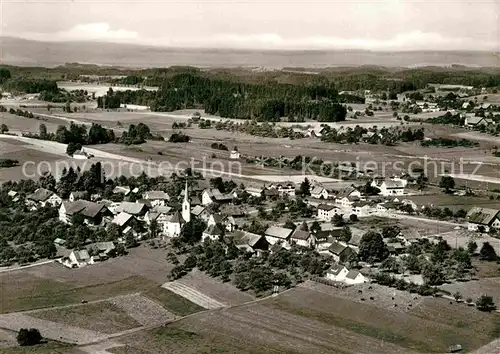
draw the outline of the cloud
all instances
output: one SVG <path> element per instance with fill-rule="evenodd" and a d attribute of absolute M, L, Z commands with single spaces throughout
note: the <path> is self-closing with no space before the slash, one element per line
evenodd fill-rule
<path fill-rule="evenodd" d="M 49 34 L 33 33 L 23 33 L 20 37 L 28 39 L 51 41 L 98 41 L 121 42 L 136 42 L 140 35 L 136 32 L 123 29 L 112 29 L 108 23 L 88 23 L 86 24 L 80 24 L 76 25 L 70 29 Z"/>

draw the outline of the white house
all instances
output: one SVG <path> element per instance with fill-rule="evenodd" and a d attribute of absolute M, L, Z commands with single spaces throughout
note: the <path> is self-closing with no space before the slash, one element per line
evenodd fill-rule
<path fill-rule="evenodd" d="M 234 159 L 236 160 L 240 158 L 240 154 L 239 151 L 235 150 L 232 150 L 230 153 L 229 157 L 230 159 Z"/>
<path fill-rule="evenodd" d="M 314 247 L 316 242 L 315 236 L 308 231 L 299 230 L 298 227 L 292 234 L 290 237 L 290 242 L 305 247 Z"/>
<path fill-rule="evenodd" d="M 473 231 L 480 231 L 481 229 L 485 232 L 489 232 L 491 228 L 496 229 L 500 229 L 499 210 L 487 208 L 474 207 L 470 209 L 466 216 L 468 223 L 468 230 Z"/>
<path fill-rule="evenodd" d="M 318 216 L 317 214 L 318 219 L 326 221 L 330 221 L 333 217 L 334 215 L 339 213 L 339 211 L 340 211 L 338 207 L 334 205 L 325 204 L 321 204 L 317 206 L 318 210 Z"/>
<path fill-rule="evenodd" d="M 65 265 L 71 268 L 73 268 L 78 267 L 78 268 L 93 264 L 94 264 L 94 259 L 89 254 L 87 250 L 74 250 L 69 254 L 69 259 L 64 262 Z"/>
<path fill-rule="evenodd" d="M 310 128 L 308 129 L 306 135 L 306 136 L 316 138 L 321 138 L 325 131 L 325 128 L 321 126 L 316 126 L 312 128 Z"/>
<path fill-rule="evenodd" d="M 328 270 L 326 274 L 326 279 L 334 281 L 340 281 L 338 282 L 344 281 L 346 276 L 349 272 L 347 268 L 345 266 L 337 265 L 333 266 L 329 269 Z"/>
<path fill-rule="evenodd" d="M 351 285 L 364 283 L 368 280 L 359 272 L 354 270 L 350 270 L 345 276 L 344 282 L 349 285 Z"/>
<path fill-rule="evenodd" d="M 373 210 L 369 202 L 365 201 L 356 201 L 352 206 L 352 213 L 357 215 L 359 217 L 369 216 L 372 212 Z"/>
<path fill-rule="evenodd" d="M 143 194 L 143 199 L 148 200 L 151 204 L 152 207 L 159 206 L 159 205 L 164 206 L 166 202 L 170 200 L 168 193 L 161 191 L 149 191 L 144 193 Z"/>
<path fill-rule="evenodd" d="M 200 205 L 196 205 L 198 206 L 193 207 L 191 211 L 191 214 L 202 220 L 207 223 L 208 222 L 210 217 L 210 213 L 202 206 Z"/>
<path fill-rule="evenodd" d="M 75 191 L 70 193 L 69 200 L 70 202 L 74 202 L 77 200 L 83 199 L 87 199 L 88 193 L 89 192 L 83 191 Z"/>
<path fill-rule="evenodd" d="M 398 180 L 385 180 L 383 181 L 379 184 L 374 180 L 371 185 L 372 186 L 377 188 L 380 189 L 380 195 L 385 196 L 404 195 L 404 189 L 407 183 L 403 182 L 404 181 L 400 179 Z"/>
<path fill-rule="evenodd" d="M 310 193 L 312 198 L 321 199 L 328 199 L 330 196 L 329 192 L 323 187 L 318 185 L 313 188 L 312 189 Z"/>
<path fill-rule="evenodd" d="M 343 207 L 348 208 L 353 206 L 353 204 L 359 201 L 360 201 L 359 197 L 353 196 L 349 196 L 351 197 L 344 197 L 340 199 L 338 198 L 334 201 L 338 204 Z"/>
<path fill-rule="evenodd" d="M 82 148 L 81 150 L 78 150 L 73 153 L 72 156 L 75 159 L 86 160 L 93 156 L 92 155 L 88 153 Z"/>
<path fill-rule="evenodd" d="M 286 196 L 291 197 L 295 197 L 296 193 L 295 184 L 292 182 L 285 182 L 283 183 L 279 183 L 275 185 L 271 185 L 270 188 L 273 189 L 273 187 L 277 191 L 279 196 L 281 197 Z"/>
<path fill-rule="evenodd" d="M 202 193 L 202 205 L 208 205 L 212 203 L 227 203 L 232 201 L 234 197 L 230 194 L 223 194 L 217 189 L 213 188 L 211 189 L 205 189 Z"/>
<path fill-rule="evenodd" d="M 271 245 L 273 245 L 277 243 L 281 243 L 282 246 L 286 248 L 289 246 L 290 238 L 291 234 L 293 233 L 293 229 L 284 228 L 275 226 L 271 226 L 265 231 L 265 235 L 267 242 Z"/>
<path fill-rule="evenodd" d="M 172 237 L 178 237 L 180 234 L 183 226 L 186 222 L 183 218 L 180 212 L 177 211 L 177 212 L 172 215 L 168 216 L 166 221 L 163 225 L 163 233 L 165 236 Z"/>
<path fill-rule="evenodd" d="M 49 206 L 54 207 L 58 206 L 62 203 L 62 199 L 58 195 L 51 191 L 44 188 L 39 188 L 32 194 L 26 197 L 26 203 L 32 210 L 36 210 L 39 207 L 44 207 Z"/>
<path fill-rule="evenodd" d="M 223 236 L 223 231 L 216 225 L 210 225 L 212 226 L 208 226 L 206 230 L 205 229 L 202 235 L 202 242 L 203 242 L 208 239 L 212 240 L 213 241 L 220 239 L 221 236 Z"/>

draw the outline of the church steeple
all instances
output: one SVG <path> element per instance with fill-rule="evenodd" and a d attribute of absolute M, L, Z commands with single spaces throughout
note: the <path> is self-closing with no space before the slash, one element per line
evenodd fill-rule
<path fill-rule="evenodd" d="M 184 199 L 182 205 L 182 216 L 185 222 L 190 222 L 191 218 L 191 213 L 190 202 L 189 197 L 187 179 L 185 185 Z"/>

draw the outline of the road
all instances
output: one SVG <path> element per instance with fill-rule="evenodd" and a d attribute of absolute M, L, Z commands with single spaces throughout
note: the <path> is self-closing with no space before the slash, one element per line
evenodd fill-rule
<path fill-rule="evenodd" d="M 20 266 L 22 265 L 17 266 L 4 268 L 0 268 L 0 273 L 2 273 L 14 271 L 21 270 L 33 267 L 35 267 L 47 264 L 52 263 L 55 261 L 53 260 L 47 260 L 40 262 L 26 265 Z"/>

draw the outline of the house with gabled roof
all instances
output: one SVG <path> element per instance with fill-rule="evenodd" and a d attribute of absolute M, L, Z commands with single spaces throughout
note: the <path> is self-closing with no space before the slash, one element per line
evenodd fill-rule
<path fill-rule="evenodd" d="M 329 253 L 330 253 L 336 262 L 342 264 L 348 262 L 352 257 L 356 257 L 357 256 L 357 252 L 352 248 L 342 243 L 337 241 L 338 242 L 333 242 L 328 249 Z"/>
<path fill-rule="evenodd" d="M 112 223 L 119 226 L 121 231 L 122 231 L 128 227 L 134 218 L 132 215 L 125 212 L 121 212 L 113 218 Z"/>
<path fill-rule="evenodd" d="M 297 228 L 292 234 L 290 237 L 290 242 L 298 245 L 304 247 L 314 247 L 316 243 L 316 239 L 314 235 L 308 231 L 304 231 Z"/>
<path fill-rule="evenodd" d="M 330 194 L 327 189 L 322 186 L 318 185 L 317 185 L 313 187 L 310 192 L 312 198 L 321 199 L 328 199 L 330 196 Z"/>
<path fill-rule="evenodd" d="M 344 281 L 345 277 L 349 272 L 349 271 L 345 266 L 339 265 L 334 265 L 327 270 L 325 278 L 332 281 L 340 281 L 338 282 Z"/>
<path fill-rule="evenodd" d="M 37 188 L 35 192 L 31 194 L 26 197 L 26 204 L 31 210 L 35 210 L 40 207 L 47 207 L 45 206 L 56 207 L 62 203 L 62 199 L 58 195 L 51 191 L 47 189 L 43 188 Z"/>
<path fill-rule="evenodd" d="M 371 215 L 374 210 L 372 207 L 371 203 L 367 201 L 358 201 L 353 203 L 352 208 L 352 213 L 357 215 L 358 217 L 362 217 Z"/>
<path fill-rule="evenodd" d="M 70 202 L 74 202 L 77 200 L 83 199 L 87 200 L 88 198 L 88 192 L 86 191 L 74 191 L 70 193 L 69 200 Z"/>
<path fill-rule="evenodd" d="M 206 209 L 206 208 L 200 205 L 195 205 L 191 210 L 191 214 L 196 217 L 202 220 L 207 224 L 211 215 L 210 214 Z"/>
<path fill-rule="evenodd" d="M 124 212 L 139 218 L 142 218 L 146 213 L 149 209 L 147 205 L 145 204 L 135 202 L 122 202 L 116 207 L 115 212 L 118 213 Z"/>
<path fill-rule="evenodd" d="M 340 210 L 338 206 L 330 204 L 319 204 L 317 208 L 318 209 L 318 213 L 317 215 L 318 219 L 325 221 L 330 221 L 333 217 L 335 214 L 339 214 Z"/>
<path fill-rule="evenodd" d="M 170 201 L 170 197 L 167 192 L 161 191 L 148 191 L 144 193 L 143 194 L 143 199 L 147 200 L 151 203 L 151 207 L 160 206 L 158 205 L 164 206 L 166 202 Z"/>
<path fill-rule="evenodd" d="M 170 237 L 179 237 L 183 226 L 186 224 L 186 220 L 182 216 L 181 212 L 177 211 L 175 213 L 167 217 L 167 219 L 165 223 L 164 222 L 163 233 L 164 235 Z"/>
<path fill-rule="evenodd" d="M 473 231 L 481 231 L 488 232 L 492 229 L 500 229 L 499 210 L 487 208 L 474 207 L 469 210 L 466 217 L 468 224 L 468 230 Z"/>
<path fill-rule="evenodd" d="M 213 241 L 219 240 L 224 234 L 223 230 L 217 225 L 211 225 L 206 228 L 203 232 L 202 237 L 202 242 L 203 242 L 208 239 L 212 240 Z"/>
<path fill-rule="evenodd" d="M 270 226 L 265 232 L 265 237 L 267 241 L 270 245 L 273 245 L 277 243 L 280 243 L 283 247 L 288 248 L 289 246 L 290 241 L 290 237 L 294 230 L 290 229 L 276 226 Z"/>
<path fill-rule="evenodd" d="M 387 179 L 389 180 L 384 180 L 381 182 L 377 182 L 377 180 L 372 181 L 371 186 L 374 187 L 378 188 L 380 191 L 379 195 L 385 196 L 404 195 L 404 192 L 407 181 L 399 180 L 393 180 Z"/>
<path fill-rule="evenodd" d="M 348 285 L 352 285 L 365 283 L 368 280 L 358 271 L 354 270 L 350 270 L 345 276 L 344 282 Z"/>
<path fill-rule="evenodd" d="M 95 203 L 85 200 L 81 199 L 74 202 L 63 202 L 59 209 L 59 220 L 64 223 L 71 224 L 71 220 L 74 215 L 79 214 L 84 217 L 84 223 L 90 225 L 100 225 L 104 221 L 111 218 L 112 214 L 106 207 L 104 204 L 99 204 Z"/>
<path fill-rule="evenodd" d="M 214 188 L 210 188 L 212 189 L 205 189 L 202 193 L 202 205 L 208 205 L 214 203 L 230 203 L 233 199 L 233 195 L 231 194 L 225 194 L 221 193 L 218 189 Z"/>
<path fill-rule="evenodd" d="M 237 230 L 231 234 L 226 237 L 228 240 L 232 241 L 237 248 L 246 252 L 254 253 L 255 255 L 260 256 L 264 252 L 269 250 L 269 244 L 264 236 L 256 234 L 241 230 Z"/>
<path fill-rule="evenodd" d="M 85 250 L 73 250 L 70 254 L 67 260 L 65 260 L 63 264 L 70 268 L 80 268 L 89 265 L 94 264 L 94 258 L 89 255 L 88 251 L 84 249 Z"/>

